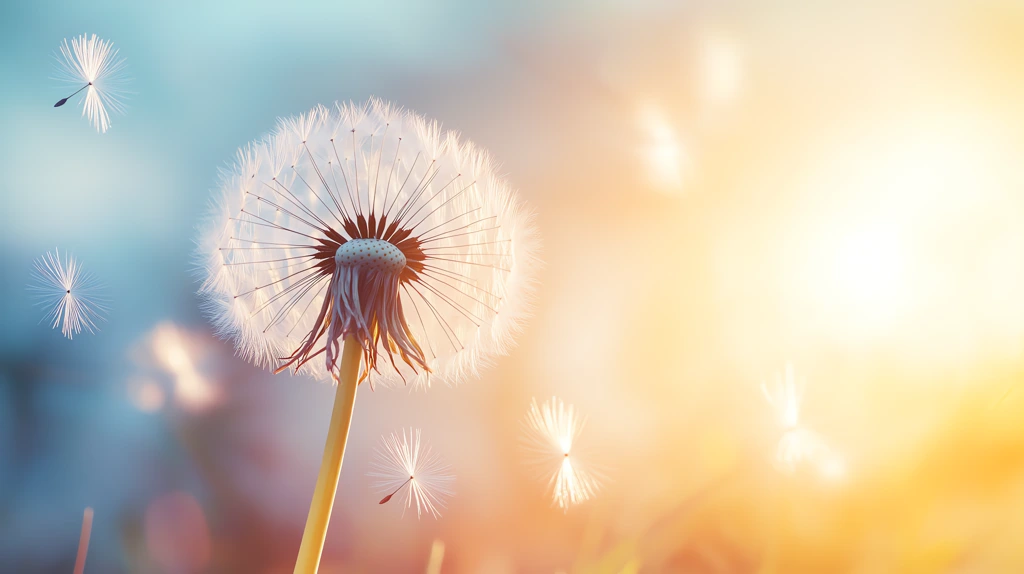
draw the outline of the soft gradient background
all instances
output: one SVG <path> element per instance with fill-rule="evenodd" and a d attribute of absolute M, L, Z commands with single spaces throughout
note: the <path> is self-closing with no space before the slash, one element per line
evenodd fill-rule
<path fill-rule="evenodd" d="M 233 357 L 231 345 L 214 339 L 198 311 L 190 260 L 193 234 L 222 164 L 283 116 L 334 100 L 381 96 L 440 120 L 491 150 L 538 215 L 546 262 L 535 316 L 514 352 L 477 380 L 455 388 L 361 392 L 321 572 L 423 572 L 435 539 L 446 545 L 442 572 L 1024 572 L 1024 280 L 1024 4 L 1013 2 L 751 2 L 352 2 L 3 3 L 0 16 L 0 572 L 71 573 L 84 507 L 96 509 L 86 573 L 291 573 L 325 437 L 333 389 L 323 382 L 257 371 Z M 521 424 L 531 397 L 560 396 L 590 416 L 582 440 L 608 479 L 598 499 L 564 513 L 554 507 L 524 461 Z M 381 505 L 365 474 L 379 436 L 404 426 L 418 426 L 454 467 L 457 494 L 441 520 L 401 518 L 399 509 Z M 73 107 L 51 108 L 65 94 L 51 78 L 59 41 L 84 32 L 110 39 L 127 59 L 135 94 L 108 134 L 97 134 Z M 101 333 L 68 341 L 42 324 L 26 290 L 32 261 L 53 247 L 70 250 L 106 283 L 114 308 Z M 781 431 L 760 390 L 789 360 L 807 384 L 802 421 L 826 439 L 843 464 L 832 472 L 779 472 L 772 460 Z"/>

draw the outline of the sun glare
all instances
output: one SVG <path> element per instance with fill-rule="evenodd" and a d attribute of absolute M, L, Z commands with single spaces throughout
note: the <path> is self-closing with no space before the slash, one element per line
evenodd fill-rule
<path fill-rule="evenodd" d="M 1008 184 L 1021 178 L 1020 169 L 1000 147 L 998 133 L 976 118 L 943 119 L 928 117 L 867 135 L 833 148 L 825 158 L 816 158 L 792 226 L 793 235 L 785 240 L 796 249 L 787 253 L 786 282 L 793 314 L 807 317 L 817 331 L 851 342 L 898 344 L 905 355 L 952 358 L 1005 346 L 1002 340 L 1019 337 L 1019 319 L 1024 313 L 1017 294 L 1024 286 L 1024 260 L 1014 255 L 1021 253 L 1024 237 L 1010 214 L 1019 208 L 1019 200 Z M 920 338 L 921 331 L 930 333 L 926 342 Z"/>
<path fill-rule="evenodd" d="M 833 292 L 837 293 L 852 314 L 866 319 L 883 321 L 892 317 L 903 308 L 906 289 L 904 273 L 906 263 L 903 244 L 898 231 L 881 226 L 868 226 L 855 230 L 842 238 L 835 255 Z"/>

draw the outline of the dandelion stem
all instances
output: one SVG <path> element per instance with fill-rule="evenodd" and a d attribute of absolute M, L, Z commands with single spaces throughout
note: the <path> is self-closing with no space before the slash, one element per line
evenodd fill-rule
<path fill-rule="evenodd" d="M 335 496 L 352 417 L 362 350 L 358 341 L 350 336 L 345 339 L 338 379 L 338 383 L 329 430 L 322 461 L 293 574 L 315 574 L 318 570 Z"/>
<path fill-rule="evenodd" d="M 91 507 L 87 507 L 84 511 L 79 543 L 74 570 L 74 574 L 83 574 L 88 550 L 94 511 Z"/>
<path fill-rule="evenodd" d="M 426 574 L 440 574 L 445 551 L 445 545 L 443 541 L 439 539 L 435 539 L 432 545 L 430 554 L 428 560 L 428 564 L 426 570 Z"/>
<path fill-rule="evenodd" d="M 93 84 L 90 82 L 75 92 L 68 96 L 58 101 L 53 107 L 59 107 L 63 105 L 71 98 L 79 93 L 83 90 Z"/>

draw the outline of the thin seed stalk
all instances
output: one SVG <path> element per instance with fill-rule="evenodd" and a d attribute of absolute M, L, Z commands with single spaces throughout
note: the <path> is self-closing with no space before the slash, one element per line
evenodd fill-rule
<path fill-rule="evenodd" d="M 338 384 L 328 434 L 321 465 L 293 574 L 317 574 L 332 511 L 351 422 L 358 380 L 361 356 L 361 346 L 353 336 L 345 338 L 338 376 Z"/>

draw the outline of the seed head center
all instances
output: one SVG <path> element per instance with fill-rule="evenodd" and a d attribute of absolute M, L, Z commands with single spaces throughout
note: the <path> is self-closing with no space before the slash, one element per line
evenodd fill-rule
<path fill-rule="evenodd" d="M 368 238 L 351 239 L 339 246 L 335 255 L 335 261 L 338 266 L 357 267 L 391 273 L 399 273 L 405 268 L 407 261 L 406 257 L 400 249 L 386 240 Z"/>

